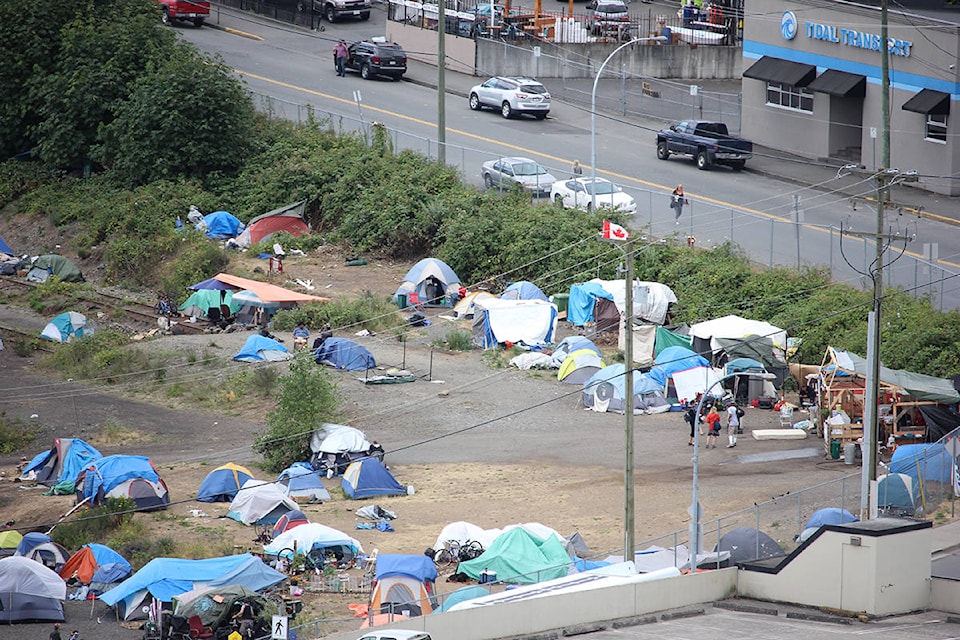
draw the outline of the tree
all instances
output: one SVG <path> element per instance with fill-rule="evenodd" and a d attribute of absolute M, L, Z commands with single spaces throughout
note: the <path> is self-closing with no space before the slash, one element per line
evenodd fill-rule
<path fill-rule="evenodd" d="M 324 423 L 337 419 L 339 404 L 336 397 L 336 387 L 324 370 L 308 359 L 297 358 L 291 362 L 289 374 L 280 378 L 277 406 L 267 417 L 268 430 L 257 434 L 254 444 L 254 450 L 263 456 L 266 470 L 279 471 L 294 462 L 308 459 L 311 454 L 310 443 L 311 435 Z"/>

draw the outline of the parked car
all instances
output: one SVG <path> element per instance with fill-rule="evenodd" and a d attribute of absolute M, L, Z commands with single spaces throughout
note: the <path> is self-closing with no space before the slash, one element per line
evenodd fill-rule
<path fill-rule="evenodd" d="M 588 27 L 595 36 L 612 36 L 625 40 L 630 39 L 631 35 L 629 10 L 625 2 L 621 0 L 593 0 L 587 5 L 588 15 Z"/>
<path fill-rule="evenodd" d="M 511 118 L 514 114 L 531 113 L 538 119 L 544 119 L 550 111 L 550 95 L 545 86 L 535 79 L 524 77 L 511 77 L 497 76 L 471 88 L 469 96 L 469 105 L 472 110 L 480 110 L 484 107 L 498 108 L 504 118 Z"/>
<path fill-rule="evenodd" d="M 616 184 L 604 178 L 591 178 L 587 177 L 555 182 L 551 190 L 551 200 L 565 208 L 575 208 L 591 212 L 595 193 L 596 207 L 616 210 L 624 213 L 633 214 L 636 210 L 636 201 Z"/>
<path fill-rule="evenodd" d="M 752 157 L 752 142 L 729 135 L 726 125 L 720 122 L 683 121 L 657 133 L 657 157 L 662 160 L 667 160 L 671 154 L 680 154 L 689 156 L 694 158 L 699 169 L 708 170 L 712 164 L 722 164 L 730 166 L 735 172 L 743 169 L 747 160 Z"/>
<path fill-rule="evenodd" d="M 531 192 L 536 196 L 548 196 L 556 178 L 538 163 L 531 159 L 523 157 L 508 157 L 485 162 L 482 166 L 482 174 L 485 186 L 489 189 L 494 188 L 506 189 L 518 185 Z"/>
<path fill-rule="evenodd" d="M 323 15 L 329 23 L 333 23 L 343 18 L 351 18 L 365 21 L 370 18 L 370 12 L 372 8 L 372 0 L 313 0 L 313 7 L 314 11 Z"/>
<path fill-rule="evenodd" d="M 369 41 L 354 42 L 348 46 L 348 53 L 345 65 L 345 69 L 359 72 L 360 76 L 365 79 L 370 79 L 378 75 L 389 77 L 398 82 L 407 70 L 407 56 L 399 44 L 374 39 Z"/>

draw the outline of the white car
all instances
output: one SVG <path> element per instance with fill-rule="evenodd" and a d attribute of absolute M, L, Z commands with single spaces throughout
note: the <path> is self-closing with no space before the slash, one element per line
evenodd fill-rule
<path fill-rule="evenodd" d="M 542 166 L 530 158 L 520 157 L 508 157 L 488 161 L 483 163 L 481 172 L 486 188 L 511 189 L 514 184 L 518 184 L 535 195 L 545 197 L 549 195 L 556 178 Z"/>
<path fill-rule="evenodd" d="M 398 629 L 388 629 L 386 630 L 373 630 L 360 637 L 358 640 L 432 640 L 429 633 L 421 631 Z"/>
<path fill-rule="evenodd" d="M 524 77 L 505 77 L 497 76 L 471 88 L 469 96 L 469 105 L 471 109 L 477 111 L 487 107 L 499 110 L 504 118 L 510 118 L 521 113 L 529 113 L 542 120 L 546 117 L 550 109 L 550 95 L 544 85 L 535 79 Z"/>
<path fill-rule="evenodd" d="M 588 177 L 555 182 L 551 190 L 550 198 L 564 208 L 575 208 L 588 211 L 592 210 L 595 190 L 595 198 L 597 207 L 611 209 L 624 213 L 631 214 L 635 213 L 637 206 L 633 197 L 623 192 L 619 186 L 609 180 L 602 178 L 593 179 Z"/>

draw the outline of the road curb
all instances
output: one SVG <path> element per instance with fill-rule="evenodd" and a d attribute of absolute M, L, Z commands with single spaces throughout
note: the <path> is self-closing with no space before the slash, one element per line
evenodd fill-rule
<path fill-rule="evenodd" d="M 253 40 L 258 41 L 264 41 L 263 37 L 253 34 L 217 24 L 205 22 L 204 25 L 211 28 L 229 33 Z"/>

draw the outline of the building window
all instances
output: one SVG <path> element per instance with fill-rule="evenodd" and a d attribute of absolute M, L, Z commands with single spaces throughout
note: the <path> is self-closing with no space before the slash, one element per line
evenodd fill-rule
<path fill-rule="evenodd" d="M 780 83 L 767 82 L 766 103 L 768 105 L 801 111 L 807 113 L 813 113 L 814 94 L 801 87 L 797 87 Z"/>
<path fill-rule="evenodd" d="M 947 114 L 927 114 L 925 139 L 928 140 L 942 143 L 946 143 L 947 133 Z"/>

